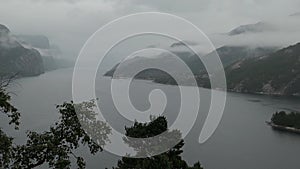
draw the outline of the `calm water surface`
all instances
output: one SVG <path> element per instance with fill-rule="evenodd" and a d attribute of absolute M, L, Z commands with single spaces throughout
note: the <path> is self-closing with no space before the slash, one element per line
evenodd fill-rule
<path fill-rule="evenodd" d="M 205 89 L 200 89 L 201 97 L 200 109 L 198 118 L 193 128 L 185 139 L 184 153 L 183 156 L 190 164 L 199 161 L 203 164 L 206 169 L 300 169 L 300 160 L 299 156 L 300 148 L 300 135 L 285 133 L 274 131 L 264 123 L 270 119 L 273 112 L 279 110 L 296 110 L 300 111 L 300 99 L 293 98 L 275 97 L 229 93 L 223 118 L 217 130 L 211 138 L 205 143 L 200 145 L 198 139 L 206 113 L 209 107 L 210 99 L 209 91 Z M 13 98 L 14 104 L 19 108 L 22 113 L 22 121 L 21 130 L 17 132 L 7 125 L 5 120 L 1 120 L 1 126 L 10 132 L 16 139 L 20 143 L 24 142 L 25 134 L 26 130 L 42 131 L 46 129 L 57 120 L 58 115 L 54 105 L 71 100 L 71 93 L 72 69 L 62 69 L 57 71 L 48 72 L 40 76 L 20 79 L 16 81 L 15 85 L 9 89 L 16 94 Z M 139 80 L 133 82 L 129 92 L 134 106 L 140 110 L 147 110 L 150 105 L 148 101 L 148 96 L 150 91 L 157 88 L 163 90 L 166 94 L 168 99 L 168 103 L 164 114 L 167 118 L 170 124 L 174 121 L 178 112 L 178 102 L 180 102 L 180 95 L 176 86 L 167 86 Z M 109 78 L 98 78 L 96 84 L 97 88 L 96 91 L 97 95 L 100 99 L 100 105 L 106 119 L 116 130 L 123 131 L 125 125 L 129 125 L 132 123 L 118 114 L 114 106 L 110 97 Z M 103 152 L 93 156 L 84 149 L 78 151 L 86 158 L 87 164 L 87 168 L 102 168 L 114 166 L 121 157 L 116 156 L 107 152 Z M 47 168 L 46 165 L 41 168 Z"/>

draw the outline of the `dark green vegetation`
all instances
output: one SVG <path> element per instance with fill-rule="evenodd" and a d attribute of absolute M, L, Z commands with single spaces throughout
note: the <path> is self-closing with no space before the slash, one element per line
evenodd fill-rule
<path fill-rule="evenodd" d="M 233 91 L 255 93 L 271 94 L 284 95 L 300 95 L 300 43 L 283 49 L 269 55 L 257 58 L 249 59 L 239 62 L 226 69 L 227 78 L 228 84 L 228 88 Z"/>
<path fill-rule="evenodd" d="M 176 130 L 172 131 L 168 131 L 168 125 L 167 121 L 165 117 L 160 116 L 156 118 L 152 118 L 150 123 L 141 123 L 135 122 L 133 126 L 128 128 L 125 128 L 126 132 L 126 136 L 137 138 L 146 138 L 156 136 L 164 132 L 168 133 L 164 136 L 160 136 L 159 141 L 155 144 L 152 142 L 131 140 L 127 138 L 124 138 L 125 143 L 136 150 L 138 154 L 141 154 L 149 156 L 148 158 L 137 158 L 123 157 L 118 163 L 116 169 L 202 169 L 202 168 L 199 162 L 198 162 L 191 167 L 190 168 L 180 155 L 183 153 L 182 147 L 184 146 L 184 142 L 181 138 L 181 133 Z M 159 155 L 154 156 L 150 157 L 152 151 L 163 147 L 165 145 L 174 142 L 175 140 L 177 144 L 171 149 Z"/>
<path fill-rule="evenodd" d="M 20 76 L 33 76 L 38 75 L 42 73 L 44 73 L 44 67 L 42 58 L 40 54 L 37 50 L 33 49 L 28 49 L 24 47 L 11 36 L 10 33 L 9 29 L 3 25 L 0 25 L 0 74 L 1 76 L 10 74 L 17 74 Z"/>
<path fill-rule="evenodd" d="M 276 125 L 288 127 L 291 127 L 296 129 L 300 129 L 300 113 L 290 112 L 292 113 L 286 113 L 285 111 L 281 111 L 279 112 L 275 112 L 277 113 L 273 114 L 271 121 L 273 123 Z"/>

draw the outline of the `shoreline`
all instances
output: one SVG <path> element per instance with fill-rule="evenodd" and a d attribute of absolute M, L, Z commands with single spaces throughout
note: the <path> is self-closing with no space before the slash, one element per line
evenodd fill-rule
<path fill-rule="evenodd" d="M 266 121 L 267 125 L 271 126 L 273 129 L 277 130 L 284 131 L 292 133 L 300 134 L 300 129 L 295 128 L 291 127 L 283 126 L 274 124 L 273 122 Z"/>
<path fill-rule="evenodd" d="M 273 93 L 256 92 L 240 92 L 235 90 L 229 89 L 225 90 L 218 88 L 217 89 L 213 89 L 213 90 L 224 91 L 232 93 L 244 94 L 257 95 L 263 96 L 280 97 L 287 97 L 300 98 L 300 95 L 290 95 L 275 93 L 271 94 Z M 148 79 L 138 78 L 133 79 L 135 80 L 139 80 L 150 81 L 157 84 L 168 85 L 175 86 L 179 86 L 176 84 L 171 84 L 161 83 L 154 80 L 156 79 Z M 114 77 L 107 75 L 102 75 L 105 77 L 109 77 L 113 79 L 128 79 L 128 77 Z M 202 86 L 196 86 L 199 87 L 207 89 L 212 89 Z M 184 86 L 193 86 L 192 85 L 187 85 L 189 84 L 185 85 L 181 85 Z"/>

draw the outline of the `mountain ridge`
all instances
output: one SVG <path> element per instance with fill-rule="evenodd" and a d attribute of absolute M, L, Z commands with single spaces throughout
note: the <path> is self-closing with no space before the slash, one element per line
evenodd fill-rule
<path fill-rule="evenodd" d="M 173 61 L 171 56 L 158 59 L 158 57 L 152 58 L 139 57 L 135 57 L 122 63 L 120 68 L 118 63 L 111 69 L 104 74 L 104 76 L 110 76 L 116 78 L 125 78 L 130 76 L 135 71 L 134 67 L 148 63 L 164 66 L 169 66 L 169 70 L 172 71 L 167 73 L 163 71 L 152 69 L 148 69 L 138 73 L 134 78 L 138 79 L 151 80 L 158 83 L 176 85 L 178 84 L 176 82 L 168 73 L 176 73 L 181 79 L 182 84 L 186 85 L 190 85 L 192 78 L 196 77 L 196 79 L 198 86 L 205 87 L 209 88 L 210 86 L 208 78 L 209 76 L 206 70 L 204 65 L 200 59 L 196 54 L 192 55 L 187 54 L 179 56 L 191 70 L 194 76 L 190 77 L 177 71 L 176 63 Z M 267 48 L 259 47 L 255 48 L 251 47 L 241 46 L 223 46 L 208 54 L 204 56 L 199 56 L 211 63 L 214 61 L 215 57 L 211 57 L 217 52 L 220 58 L 224 68 L 235 62 L 242 59 L 261 56 L 266 55 L 276 50 L 276 48 L 272 48 L 266 47 Z M 115 74 L 117 67 L 122 70 Z M 218 72 L 220 70 L 214 70 L 214 72 Z"/>
<path fill-rule="evenodd" d="M 269 55 L 253 59 L 244 60 L 231 66 L 226 69 L 226 73 L 228 82 L 228 89 L 232 91 L 238 92 L 251 93 L 257 93 L 271 95 L 295 95 L 300 96 L 300 43 L 289 46 L 285 48 L 279 50 Z"/>

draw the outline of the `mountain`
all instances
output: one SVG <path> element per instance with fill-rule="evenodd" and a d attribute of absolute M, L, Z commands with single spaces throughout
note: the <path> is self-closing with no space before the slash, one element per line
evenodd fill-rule
<path fill-rule="evenodd" d="M 54 44 L 51 44 L 49 38 L 43 35 L 16 35 L 17 40 L 24 46 L 38 50 L 42 57 L 44 65 L 45 71 L 49 71 L 61 68 L 66 68 L 73 67 L 75 63 L 71 60 L 63 57 L 63 53 L 59 47 Z"/>
<path fill-rule="evenodd" d="M 51 47 L 49 39 L 45 36 L 41 35 L 16 35 L 17 40 L 24 46 L 27 46 L 28 48 L 32 48 L 36 50 L 41 54 L 43 61 L 44 67 L 46 71 L 54 70 L 58 68 L 58 65 L 55 56 L 57 53 L 57 49 Z"/>
<path fill-rule="evenodd" d="M 50 44 L 49 40 L 46 36 L 40 35 L 19 35 L 15 36 L 23 43 L 25 44 L 29 44 L 34 47 L 36 48 L 43 49 L 50 49 Z"/>
<path fill-rule="evenodd" d="M 279 50 L 276 48 L 260 48 L 238 47 L 231 47 L 225 46 L 213 51 L 218 53 L 224 66 L 227 80 L 227 86 L 229 91 L 248 93 L 252 93 L 272 95 L 291 95 L 300 96 L 300 43 Z M 168 65 L 175 67 L 169 70 L 176 72 L 176 65 L 172 63 L 172 58 L 159 59 L 155 58 L 136 57 L 124 62 L 121 67 L 121 74 L 116 75 L 114 75 L 117 65 L 105 74 L 106 76 L 123 77 L 128 77 L 128 74 L 122 74 L 124 72 L 128 72 L 132 73 L 137 65 L 145 64 L 146 62 L 155 63 L 161 65 Z M 143 79 L 152 80 L 158 83 L 177 85 L 174 79 L 168 73 L 155 69 L 146 69 L 134 77 L 137 79 Z M 195 75 L 196 79 L 199 86 L 209 88 L 209 77 L 205 71 L 201 71 L 203 72 Z M 188 77 L 182 74 L 181 79 L 184 83 L 183 84 L 189 85 L 189 81 L 191 77 Z M 192 65 L 197 70 L 192 71 L 195 73 L 202 72 L 197 69 L 202 69 L 203 63 Z M 189 59 L 186 58 L 194 59 L 194 56 L 185 57 L 187 64 Z M 213 53 L 203 56 L 209 58 Z M 194 62 L 189 62 L 189 66 Z"/>
<path fill-rule="evenodd" d="M 230 36 L 233 36 L 242 34 L 253 33 L 258 33 L 262 32 L 271 31 L 275 29 L 274 26 L 268 23 L 262 22 L 257 22 L 259 23 L 252 24 L 242 25 L 232 30 L 228 33 L 226 33 Z"/>
<path fill-rule="evenodd" d="M 170 70 L 169 73 L 173 72 L 176 73 L 181 73 L 177 71 L 178 67 L 175 66 L 178 65 L 171 55 L 166 54 L 168 53 L 163 53 L 158 56 L 153 58 L 150 57 L 136 56 L 123 62 L 120 66 L 120 64 L 115 65 L 111 70 L 108 71 L 103 75 L 108 76 L 114 76 L 114 78 L 122 78 L 131 77 L 130 75 L 137 72 L 136 70 L 137 68 L 145 66 L 146 67 L 150 65 L 154 65 L 159 66 L 166 67 Z M 175 80 L 169 75 L 161 70 L 151 68 L 142 71 L 135 76 L 135 79 L 139 79 L 152 80 L 157 82 L 161 82 L 164 84 L 176 84 Z M 118 68 L 118 73 L 115 73 L 117 68 Z"/>
<path fill-rule="evenodd" d="M 226 69 L 226 73 L 228 85 L 229 90 L 238 92 L 255 93 L 269 94 L 276 95 L 300 95 L 300 42 L 298 44 L 282 49 L 268 55 L 255 58 L 247 59 L 236 63 L 230 66 Z"/>
<path fill-rule="evenodd" d="M 171 48 L 181 47 L 188 48 L 189 46 L 193 46 L 200 45 L 198 43 L 191 41 L 183 40 L 185 41 L 182 41 L 176 42 L 170 45 Z"/>
<path fill-rule="evenodd" d="M 256 47 L 236 46 L 223 46 L 210 53 L 206 55 L 202 56 L 199 54 L 202 58 L 206 58 L 208 60 L 213 57 L 216 53 L 217 52 L 223 65 L 223 67 L 226 67 L 235 62 L 242 59 L 253 57 L 257 57 L 261 56 L 266 55 L 273 52 L 278 48 L 274 47 Z M 202 74 L 205 69 L 205 67 L 202 62 L 196 54 L 194 54 L 187 52 L 173 52 L 188 65 L 192 72 L 196 75 Z M 134 64 L 142 64 L 148 62 L 157 63 L 163 63 L 167 65 L 172 65 L 172 56 L 166 53 L 164 53 L 160 55 L 153 58 L 145 57 L 135 57 L 125 62 L 126 67 L 132 67 L 129 65 Z M 115 66 L 105 74 L 108 76 L 112 76 L 116 68 L 119 64 Z"/>
<path fill-rule="evenodd" d="M 217 53 L 219 56 L 224 68 L 239 60 L 247 58 L 251 58 L 262 56 L 273 52 L 278 48 L 276 47 L 258 47 L 238 46 L 224 46 L 222 47 L 221 47 L 203 57 L 204 58 L 211 58 Z"/>
<path fill-rule="evenodd" d="M 42 58 L 40 54 L 37 50 L 23 46 L 22 44 L 18 42 L 16 38 L 10 35 L 10 30 L 5 26 L 0 24 L 0 75 L 16 74 L 16 73 L 20 76 L 32 76 L 39 75 L 43 73 L 44 73 L 44 67 Z"/>
<path fill-rule="evenodd" d="M 122 77 L 129 77 L 131 73 L 134 73 L 136 67 L 139 66 L 149 64 L 149 65 L 153 64 L 158 65 L 169 68 L 170 72 L 168 73 L 175 73 L 181 77 L 182 84 L 189 85 L 192 78 L 196 77 L 199 86 L 209 87 L 209 81 L 207 81 L 208 75 L 204 65 L 196 54 L 181 52 L 177 52 L 178 57 L 192 70 L 193 76 L 191 77 L 188 76 L 179 71 L 174 60 L 173 56 L 164 53 L 159 56 L 153 58 L 145 57 L 135 57 L 124 62 L 120 68 L 118 64 L 104 74 L 106 76 L 114 76 L 115 78 Z M 216 53 L 218 53 L 222 63 L 224 67 L 226 67 L 233 63 L 243 59 L 248 58 L 263 56 L 273 52 L 277 49 L 269 47 L 264 48 L 260 47 L 254 48 L 255 47 L 237 46 L 224 46 L 204 56 L 199 56 L 211 62 L 214 58 L 213 57 Z M 135 78 L 138 79 L 143 79 L 152 80 L 159 83 L 176 85 L 177 84 L 173 78 L 165 72 L 155 69 L 148 69 L 139 73 Z M 114 74 L 117 67 L 121 70 L 118 74 Z M 217 72 L 218 70 L 214 70 Z"/>

